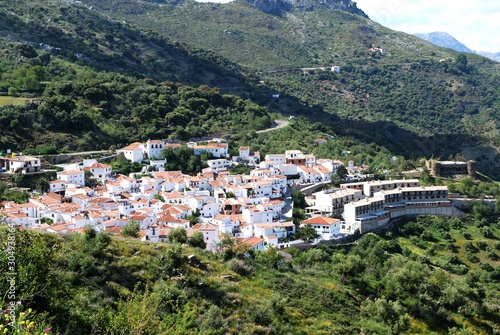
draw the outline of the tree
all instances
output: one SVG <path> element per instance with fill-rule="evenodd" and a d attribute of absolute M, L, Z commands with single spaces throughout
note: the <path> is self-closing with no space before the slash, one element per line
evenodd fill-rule
<path fill-rule="evenodd" d="M 193 247 L 202 249 L 206 249 L 206 242 L 204 241 L 204 237 L 202 232 L 198 231 L 196 231 L 189 240 L 189 245 Z"/>
<path fill-rule="evenodd" d="M 181 244 L 186 243 L 187 239 L 187 234 L 185 229 L 181 227 L 177 228 L 175 228 L 170 231 L 168 235 L 168 240 L 172 243 L 177 243 Z"/>
<path fill-rule="evenodd" d="M 292 196 L 293 206 L 295 208 L 299 208 L 304 209 L 306 206 L 307 208 L 307 203 L 305 200 L 305 195 L 299 190 L 294 190 L 292 193 L 291 198 Z"/>
<path fill-rule="evenodd" d="M 293 222 L 295 225 L 299 225 L 301 221 L 305 220 L 306 219 L 306 215 L 305 214 L 304 209 L 300 208 L 296 208 L 294 207 L 292 211 L 292 216 Z"/>
<path fill-rule="evenodd" d="M 458 69 L 459 69 L 464 72 L 467 72 L 467 67 L 468 61 L 466 55 L 462 53 L 459 53 L 455 58 L 455 63 Z"/>
<path fill-rule="evenodd" d="M 348 172 L 344 165 L 340 165 L 337 169 L 336 171 L 336 175 L 342 180 L 347 176 Z"/>
<path fill-rule="evenodd" d="M 193 214 L 191 215 L 190 215 L 186 218 L 189 220 L 190 226 L 191 227 L 197 224 L 198 222 L 198 216 L 197 216 Z"/>
<path fill-rule="evenodd" d="M 94 188 L 100 184 L 98 180 L 93 178 L 93 175 L 91 171 L 85 171 L 84 174 L 85 181 L 85 185 L 91 188 Z"/>
<path fill-rule="evenodd" d="M 129 237 L 138 238 L 139 236 L 140 227 L 139 222 L 134 220 L 130 220 L 127 224 L 125 224 L 122 230 L 121 235 L 125 237 Z"/>
<path fill-rule="evenodd" d="M 300 233 L 303 239 L 307 241 L 309 241 L 319 236 L 316 232 L 316 230 L 310 224 L 306 224 L 300 231 Z"/>
<path fill-rule="evenodd" d="M 88 240 L 94 239 L 95 238 L 97 234 L 93 227 L 90 225 L 86 225 L 84 228 L 85 235 L 85 239 Z"/>

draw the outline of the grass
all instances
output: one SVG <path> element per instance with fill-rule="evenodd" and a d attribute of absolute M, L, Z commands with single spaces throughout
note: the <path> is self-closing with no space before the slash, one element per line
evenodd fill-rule
<path fill-rule="evenodd" d="M 0 107 L 6 106 L 9 105 L 13 105 L 20 106 L 25 105 L 25 104 L 29 99 L 17 97 L 7 96 L 0 96 Z"/>

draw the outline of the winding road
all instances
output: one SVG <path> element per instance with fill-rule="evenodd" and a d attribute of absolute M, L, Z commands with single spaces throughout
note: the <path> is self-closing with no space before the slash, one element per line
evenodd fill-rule
<path fill-rule="evenodd" d="M 257 133 L 263 133 L 271 131 L 288 126 L 289 122 L 290 121 L 280 120 L 274 120 L 275 126 L 273 126 L 273 127 L 258 131 L 255 132 Z"/>

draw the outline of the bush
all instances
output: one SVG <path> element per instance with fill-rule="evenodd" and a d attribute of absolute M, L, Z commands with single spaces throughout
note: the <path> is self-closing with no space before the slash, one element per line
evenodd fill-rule
<path fill-rule="evenodd" d="M 477 256 L 471 252 L 467 252 L 466 255 L 467 260 L 473 263 L 475 263 L 479 262 L 479 260 Z"/>
<path fill-rule="evenodd" d="M 428 241 L 433 241 L 435 240 L 431 232 L 427 230 L 425 230 L 420 236 L 421 239 Z"/>
<path fill-rule="evenodd" d="M 227 262 L 227 265 L 230 270 L 240 275 L 246 276 L 251 274 L 254 270 L 252 266 L 248 264 L 243 260 L 241 259 L 233 258 Z"/>
<path fill-rule="evenodd" d="M 177 228 L 175 228 L 171 230 L 170 231 L 168 234 L 168 240 L 172 243 L 179 243 L 181 244 L 186 243 L 187 239 L 187 233 L 185 229 L 181 227 Z"/>
<path fill-rule="evenodd" d="M 484 237 L 489 238 L 494 238 L 494 235 L 492 229 L 490 227 L 484 226 L 485 227 L 481 227 L 480 230 Z"/>
<path fill-rule="evenodd" d="M 140 227 L 139 222 L 135 221 L 130 221 L 126 224 L 125 224 L 122 230 L 121 235 L 125 237 L 127 237 L 138 238 L 139 236 Z"/>
<path fill-rule="evenodd" d="M 477 248 L 481 250 L 486 250 L 487 246 L 488 246 L 486 242 L 481 240 L 482 241 L 477 241 L 476 244 Z"/>
<path fill-rule="evenodd" d="M 499 258 L 497 254 L 495 252 L 491 247 L 487 247 L 486 250 L 486 255 L 490 260 L 497 261 Z"/>
<path fill-rule="evenodd" d="M 206 249 L 206 242 L 204 241 L 204 237 L 202 232 L 198 231 L 196 231 L 189 240 L 189 245 L 193 247 L 202 249 Z"/>
<path fill-rule="evenodd" d="M 489 263 L 485 263 L 481 262 L 479 265 L 482 269 L 488 272 L 492 272 L 494 269 Z"/>

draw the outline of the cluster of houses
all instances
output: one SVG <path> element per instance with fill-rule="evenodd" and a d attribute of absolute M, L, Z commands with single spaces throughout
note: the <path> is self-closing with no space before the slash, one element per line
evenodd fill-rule
<path fill-rule="evenodd" d="M 311 216 L 332 216 L 343 217 L 339 229 L 331 234 L 351 234 L 357 230 L 362 234 L 379 229 L 387 225 L 390 220 L 406 216 L 430 215 L 445 216 L 454 216 L 458 214 L 452 203 L 448 198 L 448 188 L 444 186 L 421 186 L 418 179 L 398 180 L 370 181 L 364 182 L 341 184 L 339 189 L 327 190 L 315 193 L 307 199 L 310 206 L 306 208 L 306 213 Z"/>
<path fill-rule="evenodd" d="M 215 157 L 202 172 L 194 176 L 184 174 L 180 171 L 167 171 L 160 169 L 147 174 L 114 175 L 111 166 L 91 159 L 65 166 L 64 171 L 57 172 L 57 179 L 50 182 L 49 193 L 31 197 L 27 203 L 3 202 L 1 212 L 10 224 L 57 233 L 81 232 L 88 224 L 96 230 L 119 234 L 127 223 L 136 222 L 140 227 L 139 235 L 142 240 L 156 242 L 168 240 L 168 232 L 177 227 L 185 228 L 189 237 L 197 231 L 202 233 L 209 250 L 216 250 L 224 233 L 256 250 L 261 250 L 271 246 L 282 248 L 290 245 L 289 239 L 294 235 L 297 226 L 282 218 L 291 216 L 291 200 L 285 196 L 289 188 L 306 183 L 327 182 L 343 162 L 327 159 L 318 159 L 313 155 L 296 150 L 288 150 L 281 154 L 269 154 L 260 162 L 260 153 L 251 152 L 249 147 L 239 147 L 239 156 L 229 158 L 227 143 L 188 143 L 196 155 L 208 151 Z M 405 215 L 453 215 L 453 207 L 448 200 L 448 191 L 446 187 L 422 187 L 417 180 L 397 180 L 393 181 L 376 181 L 342 184 L 341 188 L 318 192 L 307 198 L 310 207 L 305 208 L 309 218 L 300 225 L 312 225 L 321 240 L 331 240 L 340 238 L 358 231 L 365 233 L 386 225 L 390 219 Z M 152 140 L 145 144 L 134 143 L 121 149 L 126 158 L 134 162 L 161 157 L 161 151 L 169 147 L 175 150 L 180 144 Z M 231 174 L 224 163 L 228 164 L 244 162 L 254 167 L 249 174 Z M 85 171 L 91 172 L 92 176 L 100 181 L 100 186 L 91 189 L 85 185 Z"/>

